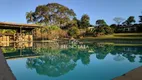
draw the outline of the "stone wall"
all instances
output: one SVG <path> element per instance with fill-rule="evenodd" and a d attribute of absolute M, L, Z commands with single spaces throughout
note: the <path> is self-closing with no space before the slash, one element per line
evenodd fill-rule
<path fill-rule="evenodd" d="M 22 41 L 24 42 L 33 41 L 33 36 L 31 35 L 20 34 L 16 34 L 14 39 L 16 40 L 13 40 L 19 42 Z"/>
<path fill-rule="evenodd" d="M 7 42 L 11 41 L 10 40 L 10 37 L 8 36 L 1 36 L 0 39 L 0 41 Z"/>
<path fill-rule="evenodd" d="M 8 42 L 12 41 L 21 42 L 29 42 L 33 41 L 33 36 L 31 35 L 27 35 L 23 34 L 19 35 L 21 34 L 16 34 L 12 36 L 1 36 L 0 38 L 0 42 Z"/>

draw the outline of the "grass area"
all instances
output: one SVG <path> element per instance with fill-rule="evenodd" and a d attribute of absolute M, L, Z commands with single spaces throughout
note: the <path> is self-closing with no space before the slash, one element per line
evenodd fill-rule
<path fill-rule="evenodd" d="M 124 38 L 133 39 L 142 38 L 142 33 L 114 33 L 116 34 L 102 36 L 100 37 L 95 37 L 98 38 L 119 38 L 126 39 Z"/>
<path fill-rule="evenodd" d="M 138 45 L 136 46 L 140 45 L 141 47 L 142 41 L 142 33 L 120 33 L 116 34 L 108 35 L 97 37 L 85 37 L 81 39 L 79 39 L 79 41 L 89 43 L 95 42 L 99 43 L 108 44 L 109 43 L 110 44 L 114 44 L 118 46 L 121 45 L 121 46 L 124 45 L 130 46 L 134 45 Z"/>
<path fill-rule="evenodd" d="M 119 46 L 142 46 L 142 44 L 131 44 L 133 43 L 127 44 L 123 44 L 111 43 L 99 43 L 102 44 L 110 45 Z"/>
<path fill-rule="evenodd" d="M 119 33 L 117 34 L 113 34 L 114 37 L 142 37 L 142 33 Z"/>
<path fill-rule="evenodd" d="M 119 34 L 106 35 L 98 37 L 85 37 L 82 39 L 97 39 L 95 40 L 100 39 L 107 39 L 114 40 L 112 39 L 116 40 L 119 39 L 117 40 L 121 39 L 125 39 L 123 40 L 127 39 L 125 40 L 130 39 L 138 39 L 136 40 L 141 39 L 142 41 L 142 33 L 117 33 Z"/>

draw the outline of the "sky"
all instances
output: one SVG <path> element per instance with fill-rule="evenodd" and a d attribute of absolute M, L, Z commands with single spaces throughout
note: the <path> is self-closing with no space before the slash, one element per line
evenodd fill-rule
<path fill-rule="evenodd" d="M 135 16 L 136 21 L 140 20 L 139 19 L 138 16 L 141 15 L 142 15 L 142 0 L 0 0 L 0 22 L 8 22 L 21 23 L 25 23 L 27 22 L 25 16 L 26 12 L 33 11 L 34 11 L 37 6 L 40 5 L 56 2 L 68 7 L 68 8 L 73 9 L 76 14 L 78 19 L 80 19 L 83 14 L 88 14 L 90 17 L 90 23 L 94 25 L 96 21 L 96 20 L 100 19 L 104 19 L 107 23 L 107 24 L 111 24 L 116 23 L 112 20 L 116 17 L 121 17 L 125 19 L 126 19 L 130 16 Z"/>

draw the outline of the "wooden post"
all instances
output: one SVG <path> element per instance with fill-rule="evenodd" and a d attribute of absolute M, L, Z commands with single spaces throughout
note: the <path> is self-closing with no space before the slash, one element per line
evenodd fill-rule
<path fill-rule="evenodd" d="M 22 48 L 20 48 L 20 56 L 22 56 Z"/>
<path fill-rule="evenodd" d="M 20 27 L 20 35 L 22 32 L 22 27 Z"/>
<path fill-rule="evenodd" d="M 6 37 L 6 42 L 8 42 L 7 35 Z"/>
<path fill-rule="evenodd" d="M 13 37 L 14 40 L 12 41 L 15 41 L 15 34 L 13 35 L 14 39 Z"/>
<path fill-rule="evenodd" d="M 42 41 L 43 39 L 43 28 L 41 28 L 41 29 Z"/>
<path fill-rule="evenodd" d="M 20 32 L 19 39 L 21 39 L 20 42 L 22 40 L 23 42 L 22 33 L 22 27 L 20 27 Z M 18 40 L 18 42 L 19 42 L 19 41 Z"/>
<path fill-rule="evenodd" d="M 35 37 L 34 31 L 33 29 L 31 35 L 32 33 L 32 42 L 34 39 L 34 35 Z"/>
<path fill-rule="evenodd" d="M 41 29 L 41 36 L 43 42 L 43 26 Z"/>
<path fill-rule="evenodd" d="M 2 41 L 4 41 L 4 36 L 2 36 Z"/>

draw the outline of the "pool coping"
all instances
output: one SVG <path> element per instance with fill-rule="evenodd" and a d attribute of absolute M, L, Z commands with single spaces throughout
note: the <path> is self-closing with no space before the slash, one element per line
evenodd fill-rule
<path fill-rule="evenodd" d="M 142 70 L 142 66 L 137 68 L 136 68 L 132 70 L 125 74 L 124 74 L 121 76 L 115 78 L 112 80 L 142 80 L 142 74 L 141 76 Z"/>
<path fill-rule="evenodd" d="M 16 80 L 16 79 L 13 73 L 12 72 L 12 71 L 8 65 L 6 60 L 3 54 L 1 48 L 0 51 L 0 80 Z"/>

